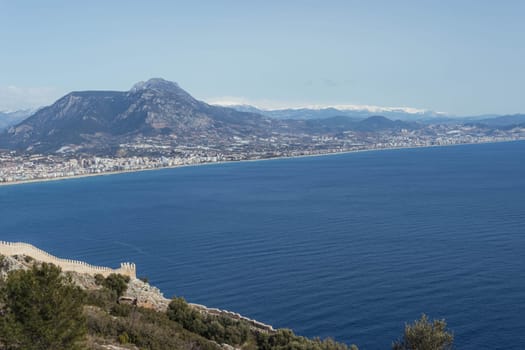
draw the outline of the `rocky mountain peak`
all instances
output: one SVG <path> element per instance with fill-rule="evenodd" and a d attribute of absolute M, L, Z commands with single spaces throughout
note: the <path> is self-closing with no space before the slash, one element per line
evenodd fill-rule
<path fill-rule="evenodd" d="M 182 102 L 194 105 L 198 105 L 198 101 L 195 99 L 175 82 L 170 81 L 160 78 L 153 78 L 146 81 L 142 81 L 135 84 L 128 93 L 128 95 L 133 96 L 139 95 L 147 100 L 153 98 L 161 98 L 166 101 L 170 100 Z M 158 99 L 157 104 L 160 102 Z"/>
<path fill-rule="evenodd" d="M 137 92 L 143 90 L 150 90 L 169 91 L 173 91 L 178 92 L 182 90 L 176 82 L 169 81 L 161 78 L 152 78 L 146 81 L 141 81 L 137 83 L 131 88 L 130 92 Z"/>

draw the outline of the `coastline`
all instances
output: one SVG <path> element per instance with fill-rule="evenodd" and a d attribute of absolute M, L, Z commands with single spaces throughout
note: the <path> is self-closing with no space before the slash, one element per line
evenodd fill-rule
<path fill-rule="evenodd" d="M 486 141 L 470 143 L 463 143 L 439 145 L 412 146 L 404 147 L 396 147 L 374 148 L 352 150 L 311 154 L 298 155 L 292 156 L 279 156 L 267 158 L 247 159 L 228 161 L 207 162 L 191 164 L 186 164 L 171 166 L 164 166 L 151 168 L 127 170 L 111 171 L 99 173 L 85 174 L 70 176 L 26 180 L 6 182 L 0 182 L 0 187 L 38 183 L 61 181 L 93 177 L 119 175 L 119 174 L 134 173 L 188 167 L 205 166 L 236 163 L 247 162 L 253 162 L 277 160 L 292 159 L 312 157 L 322 157 L 356 153 L 367 152 L 412 149 L 421 149 L 434 148 L 449 147 L 467 145 L 490 144 L 525 141 L 524 139 L 517 139 L 513 140 L 491 141 Z"/>

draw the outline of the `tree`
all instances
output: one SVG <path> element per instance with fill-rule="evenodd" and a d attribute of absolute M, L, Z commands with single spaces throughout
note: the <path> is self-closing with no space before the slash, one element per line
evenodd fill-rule
<path fill-rule="evenodd" d="M 445 320 L 434 320 L 430 322 L 424 313 L 421 318 L 422 319 L 417 320 L 411 325 L 407 324 L 405 327 L 404 334 L 401 340 L 394 342 L 392 348 L 394 350 L 447 350 L 452 349 L 453 343 L 453 334 L 447 330 L 447 325 Z"/>
<path fill-rule="evenodd" d="M 174 297 L 170 303 L 167 310 L 167 314 L 169 319 L 178 323 L 182 325 L 186 329 L 198 333 L 203 330 L 204 326 L 202 320 L 202 316 L 196 311 L 191 308 L 183 297 Z"/>
<path fill-rule="evenodd" d="M 129 276 L 126 276 L 119 274 L 112 273 L 105 278 L 101 280 L 99 276 L 95 276 L 95 280 L 97 284 L 102 284 L 106 288 L 115 292 L 117 297 L 118 298 L 122 296 L 127 289 L 130 280 Z"/>
<path fill-rule="evenodd" d="M 60 268 L 50 264 L 43 263 L 37 267 L 36 263 L 30 270 L 19 270 L 10 272 L 0 294 L 2 305 L 0 316 L 0 342 L 5 349 L 51 350 L 66 349 L 82 349 L 81 341 L 85 338 L 86 330 L 86 325 L 83 313 L 84 292 L 74 285 L 70 277 L 62 276 Z"/>

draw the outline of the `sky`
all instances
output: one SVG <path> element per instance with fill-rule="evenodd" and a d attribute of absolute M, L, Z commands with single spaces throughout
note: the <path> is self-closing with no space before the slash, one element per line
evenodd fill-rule
<path fill-rule="evenodd" d="M 306 105 L 341 105 L 348 104 L 409 107 L 445 112 L 457 115 L 506 114 L 525 112 L 524 84 L 525 78 L 525 1 L 451 0 L 378 1 L 330 0 L 309 1 L 281 0 L 138 1 L 0 0 L 0 110 L 13 110 L 50 104 L 65 93 L 76 90 L 127 90 L 138 81 L 159 77 L 174 81 L 197 98 L 211 102 L 252 104 L 260 107 L 273 108 Z"/>

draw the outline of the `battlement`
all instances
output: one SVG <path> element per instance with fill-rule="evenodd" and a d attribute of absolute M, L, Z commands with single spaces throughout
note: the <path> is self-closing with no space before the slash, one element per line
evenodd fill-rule
<path fill-rule="evenodd" d="M 134 263 L 124 262 L 120 264 L 120 268 L 114 269 L 106 267 L 91 265 L 82 261 L 58 258 L 30 244 L 21 242 L 10 242 L 0 241 L 0 254 L 7 256 L 20 255 L 30 256 L 36 260 L 53 264 L 60 267 L 64 271 L 71 271 L 79 273 L 96 274 L 100 274 L 106 277 L 111 273 L 115 273 L 124 275 L 134 279 L 136 278 L 136 267 Z"/>

